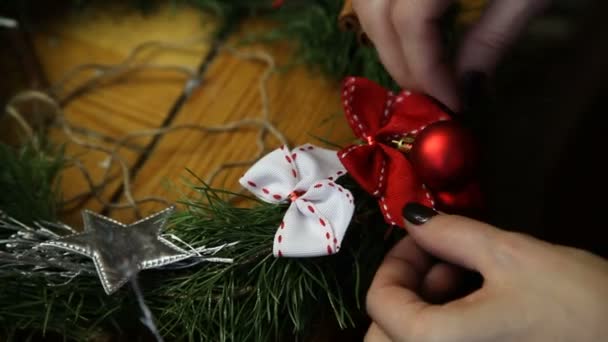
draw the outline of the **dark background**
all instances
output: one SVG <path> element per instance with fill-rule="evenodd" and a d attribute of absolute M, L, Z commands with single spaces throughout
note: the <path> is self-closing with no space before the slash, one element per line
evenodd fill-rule
<path fill-rule="evenodd" d="M 605 99 L 608 89 L 608 22 L 606 18 L 608 3 L 604 1 L 561 1 L 544 14 L 503 61 L 494 81 L 490 83 L 488 98 L 494 111 L 476 113 L 475 121 L 484 159 L 482 165 L 483 188 L 488 204 L 488 221 L 498 226 L 525 232 L 553 242 L 584 248 L 608 257 L 605 215 L 606 169 L 605 165 L 606 147 Z"/>

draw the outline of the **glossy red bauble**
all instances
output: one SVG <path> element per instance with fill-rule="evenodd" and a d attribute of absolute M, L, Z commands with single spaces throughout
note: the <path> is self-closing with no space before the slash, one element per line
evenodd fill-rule
<path fill-rule="evenodd" d="M 463 187 L 458 191 L 450 192 L 434 192 L 435 205 L 438 210 L 455 214 L 463 214 L 483 210 L 483 198 L 479 183 L 475 182 L 471 182 Z"/>
<path fill-rule="evenodd" d="M 418 177 L 431 189 L 440 191 L 458 187 L 466 184 L 473 174 L 477 165 L 477 151 L 474 140 L 468 130 L 455 121 L 439 121 L 428 126 L 417 136 L 409 153 L 409 158 Z"/>

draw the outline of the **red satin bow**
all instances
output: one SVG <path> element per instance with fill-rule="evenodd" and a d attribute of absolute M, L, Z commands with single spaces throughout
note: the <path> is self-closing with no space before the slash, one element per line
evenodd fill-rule
<path fill-rule="evenodd" d="M 342 98 L 346 117 L 356 136 L 362 139 L 365 143 L 347 147 L 339 152 L 340 160 L 351 176 L 362 188 L 378 199 L 381 210 L 387 223 L 402 227 L 404 226 L 401 212 L 406 203 L 415 201 L 430 206 L 435 206 L 430 194 L 415 174 L 412 165 L 403 153 L 391 146 L 391 141 L 400 139 L 406 136 L 414 136 L 431 123 L 442 120 L 448 120 L 449 116 L 427 97 L 423 95 L 405 91 L 395 95 L 368 79 L 351 77 L 346 79 L 343 85 Z"/>

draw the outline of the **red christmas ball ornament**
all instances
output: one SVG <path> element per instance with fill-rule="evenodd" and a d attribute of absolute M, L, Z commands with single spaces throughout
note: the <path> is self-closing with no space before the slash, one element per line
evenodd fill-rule
<path fill-rule="evenodd" d="M 464 214 L 472 212 L 477 212 L 483 210 L 483 198 L 479 183 L 475 182 L 471 182 L 460 189 L 461 190 L 450 192 L 434 192 L 435 207 L 439 210 L 455 214 Z"/>
<path fill-rule="evenodd" d="M 409 158 L 416 173 L 425 184 L 432 189 L 441 191 L 461 186 L 467 183 L 473 175 L 477 165 L 477 149 L 473 138 L 469 131 L 454 120 L 437 122 L 430 125 L 417 135 L 409 153 Z"/>

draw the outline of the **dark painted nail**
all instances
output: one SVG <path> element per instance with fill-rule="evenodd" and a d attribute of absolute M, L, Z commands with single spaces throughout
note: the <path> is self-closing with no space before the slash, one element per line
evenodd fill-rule
<path fill-rule="evenodd" d="M 417 203 L 413 202 L 407 204 L 403 210 L 403 215 L 406 220 L 416 225 L 421 225 L 425 223 L 434 216 L 439 214 L 438 212 L 431 208 Z"/>
<path fill-rule="evenodd" d="M 472 110 L 476 107 L 478 103 L 482 101 L 484 96 L 486 95 L 487 77 L 485 73 L 478 71 L 469 71 L 463 75 L 462 84 L 462 90 L 463 112 L 468 112 Z"/>

